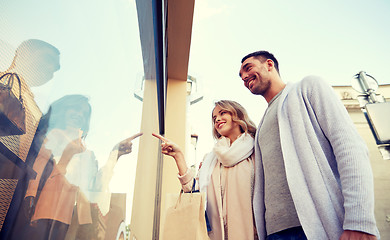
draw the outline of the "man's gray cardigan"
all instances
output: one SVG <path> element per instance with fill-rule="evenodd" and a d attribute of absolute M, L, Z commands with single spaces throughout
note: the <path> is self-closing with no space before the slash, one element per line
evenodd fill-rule
<path fill-rule="evenodd" d="M 374 202 L 373 177 L 366 145 L 358 133 L 345 108 L 330 86 L 318 77 L 310 76 L 297 83 L 291 83 L 287 84 L 280 97 L 278 108 L 278 120 L 280 131 L 281 147 L 283 155 L 288 184 L 300 222 L 308 239 L 339 239 L 344 229 L 362 231 L 379 236 L 374 215 Z M 255 145 L 256 168 L 254 200 L 253 205 L 257 231 L 261 240 L 265 239 L 266 233 L 264 219 L 264 180 L 260 148 L 257 139 Z"/>

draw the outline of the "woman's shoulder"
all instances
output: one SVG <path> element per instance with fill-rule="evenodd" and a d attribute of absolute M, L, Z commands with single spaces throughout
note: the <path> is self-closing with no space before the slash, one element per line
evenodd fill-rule
<path fill-rule="evenodd" d="M 205 154 L 202 161 L 201 162 L 199 166 L 199 171 L 204 171 L 204 170 L 209 168 L 211 163 L 215 157 L 216 156 L 214 152 L 212 151 L 210 152 Z"/>

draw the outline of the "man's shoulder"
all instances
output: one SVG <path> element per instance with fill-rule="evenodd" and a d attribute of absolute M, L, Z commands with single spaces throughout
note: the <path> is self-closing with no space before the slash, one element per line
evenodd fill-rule
<path fill-rule="evenodd" d="M 320 90 L 324 88 L 325 87 L 329 87 L 329 85 L 322 77 L 314 75 L 309 75 L 300 80 L 301 81 L 289 83 L 291 89 L 294 89 L 300 92 L 306 92 L 316 90 Z"/>
<path fill-rule="evenodd" d="M 296 83 L 299 85 L 304 86 L 312 86 L 318 84 L 322 84 L 326 83 L 324 79 L 322 77 L 315 75 L 310 75 L 306 76 Z"/>

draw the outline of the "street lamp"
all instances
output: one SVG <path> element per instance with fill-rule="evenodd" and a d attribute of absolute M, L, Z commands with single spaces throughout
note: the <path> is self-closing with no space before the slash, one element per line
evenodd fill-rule
<path fill-rule="evenodd" d="M 384 97 L 376 93 L 376 91 L 378 88 L 378 83 L 375 78 L 367 74 L 363 71 L 361 71 L 353 77 L 352 82 L 352 87 L 358 92 L 362 94 L 357 97 L 360 104 L 361 109 L 367 121 L 373 135 L 376 141 L 377 146 L 381 153 L 383 158 L 390 161 L 390 126 L 389 122 L 390 110 L 390 102 L 386 102 Z"/>
<path fill-rule="evenodd" d="M 375 78 L 367 74 L 363 71 L 361 71 L 353 77 L 352 82 L 352 86 L 357 92 L 362 93 L 368 96 L 370 101 L 373 103 L 379 102 L 378 101 L 376 97 L 376 93 L 375 93 L 378 88 L 378 83 Z"/>

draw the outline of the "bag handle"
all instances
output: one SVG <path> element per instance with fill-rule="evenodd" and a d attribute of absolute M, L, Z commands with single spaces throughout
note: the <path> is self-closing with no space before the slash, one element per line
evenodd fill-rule
<path fill-rule="evenodd" d="M 12 73 L 6 73 L 0 77 L 0 81 L 4 78 L 5 78 L 3 85 L 2 87 L 10 89 L 12 89 L 13 85 L 13 79 L 12 77 L 11 79 Z M 6 78 L 4 77 L 8 76 L 6 75 L 11 75 L 10 77 Z M 5 81 L 9 80 L 8 81 L 8 82 Z M 12 83 L 11 81 L 12 79 Z"/>
<path fill-rule="evenodd" d="M 191 191 L 188 193 L 191 194 L 191 200 L 192 198 L 193 193 L 198 192 L 199 192 L 199 190 L 195 190 L 196 180 L 197 179 L 193 178 L 193 185 Z M 181 199 L 182 194 L 184 193 L 183 188 L 180 192 L 180 194 L 176 203 L 175 208 L 176 210 L 176 208 L 179 203 Z"/>
<path fill-rule="evenodd" d="M 23 101 L 21 91 L 22 86 L 21 85 L 21 81 L 19 77 L 16 73 L 6 73 L 0 77 L 0 82 L 5 76 L 10 75 L 4 82 L 3 87 L 6 88 L 11 91 L 13 87 L 14 79 L 15 75 L 17 79 L 19 84 L 19 100 L 22 104 L 23 106 Z M 6 83 L 7 79 L 8 81 L 6 85 Z"/>

